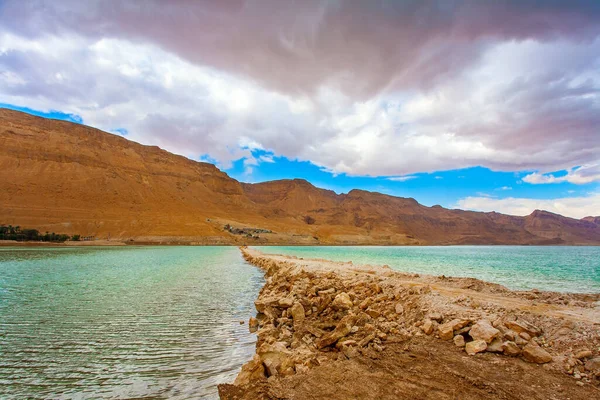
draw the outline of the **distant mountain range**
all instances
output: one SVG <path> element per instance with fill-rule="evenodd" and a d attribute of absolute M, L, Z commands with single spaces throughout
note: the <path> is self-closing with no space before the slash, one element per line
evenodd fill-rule
<path fill-rule="evenodd" d="M 24 226 L 46 231 L 124 240 L 134 242 L 249 244 L 411 244 L 418 245 L 478 244 L 600 244 L 600 217 L 587 217 L 580 220 L 538 210 L 524 217 L 422 206 L 415 200 L 359 190 L 341 194 L 318 188 L 301 179 L 273 181 L 255 184 L 240 183 L 211 164 L 193 161 L 153 146 L 145 146 L 93 128 L 69 122 L 45 119 L 6 109 L 0 109 L 0 223 Z"/>

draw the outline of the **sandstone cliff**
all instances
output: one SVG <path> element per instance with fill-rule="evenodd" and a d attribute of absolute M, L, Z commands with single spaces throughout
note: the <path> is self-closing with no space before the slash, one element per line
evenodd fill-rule
<path fill-rule="evenodd" d="M 286 180 L 252 184 L 241 183 L 231 178 L 211 164 L 193 161 L 152 146 L 145 146 L 87 126 L 41 118 L 0 108 L 0 223 L 16 224 L 41 230 L 116 238 L 141 242 L 214 243 L 367 244 L 600 244 L 600 224 L 597 217 L 577 220 L 537 210 L 525 218 L 494 213 L 482 213 L 423 206 L 413 199 L 355 190 L 339 195 L 331 191 L 318 188 L 303 180 Z M 239 229 L 231 232 L 223 229 L 226 224 Z"/>

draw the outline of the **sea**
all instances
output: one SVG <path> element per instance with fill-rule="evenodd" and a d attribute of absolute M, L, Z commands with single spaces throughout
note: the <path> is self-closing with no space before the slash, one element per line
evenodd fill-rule
<path fill-rule="evenodd" d="M 237 247 L 114 247 L 0 248 L 0 399 L 122 399 L 141 398 L 164 399 L 217 398 L 217 384 L 234 381 L 242 365 L 254 355 L 255 336 L 248 332 L 247 320 L 255 314 L 253 303 L 264 282 L 262 271 L 244 262 Z M 522 290 L 532 289 L 600 293 L 600 247 L 460 246 L 440 247 L 256 247 L 263 252 L 376 265 L 386 264 L 395 270 L 425 274 L 474 277 Z"/>

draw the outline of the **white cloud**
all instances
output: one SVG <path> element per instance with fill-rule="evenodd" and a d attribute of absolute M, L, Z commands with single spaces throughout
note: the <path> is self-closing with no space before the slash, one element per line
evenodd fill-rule
<path fill-rule="evenodd" d="M 404 182 L 410 180 L 415 179 L 418 177 L 416 176 L 411 175 L 408 175 L 404 176 L 400 176 L 392 177 L 388 177 L 387 180 L 400 182 Z"/>
<path fill-rule="evenodd" d="M 386 8 L 363 2 L 302 3 L 285 9 L 263 2 L 250 2 L 240 9 L 228 2 L 173 2 L 165 13 L 160 2 L 147 2 L 145 12 L 129 3 L 42 1 L 31 3 L 7 0 L 0 14 L 0 102 L 44 110 L 56 110 L 81 115 L 85 123 L 106 130 L 127 129 L 129 139 L 156 145 L 193 158 L 211 159 L 227 168 L 233 160 L 252 157 L 251 150 L 261 149 L 290 158 L 310 161 L 328 171 L 353 175 L 389 176 L 391 180 L 406 181 L 418 173 L 479 166 L 500 170 L 536 170 L 528 179 L 534 183 L 556 179 L 546 173 L 582 165 L 596 165 L 596 170 L 572 169 L 567 178 L 574 183 L 598 180 L 600 88 L 600 42 L 594 10 L 549 5 L 546 13 L 511 2 L 509 9 L 477 5 L 445 13 L 441 8 L 427 9 L 427 3 L 393 2 Z M 433 20 L 406 18 L 406 7 L 427 11 Z M 362 17 L 369 23 L 349 24 L 345 15 Z"/>
<path fill-rule="evenodd" d="M 505 186 L 497 188 L 494 190 L 499 191 L 505 191 L 512 190 L 512 187 L 508 186 Z"/>
<path fill-rule="evenodd" d="M 534 210 L 538 209 L 547 211 L 578 219 L 588 216 L 598 216 L 600 213 L 600 193 L 593 193 L 588 196 L 578 197 L 572 197 L 549 199 L 511 198 L 498 199 L 486 197 L 469 197 L 462 199 L 457 202 L 456 207 L 469 210 L 489 212 L 494 211 L 506 214 L 513 215 L 523 216 L 531 214 Z"/>
<path fill-rule="evenodd" d="M 533 184 L 547 184 L 567 182 L 580 185 L 600 181 L 600 161 L 599 163 L 589 164 L 574 168 L 568 170 L 566 175 L 557 177 L 552 174 L 540 174 L 535 172 L 524 177 L 522 181 Z"/>

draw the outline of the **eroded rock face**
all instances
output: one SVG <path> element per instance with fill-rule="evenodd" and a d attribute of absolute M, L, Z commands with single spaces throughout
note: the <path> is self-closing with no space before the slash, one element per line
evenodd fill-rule
<path fill-rule="evenodd" d="M 241 386 L 245 386 L 254 381 L 266 378 L 265 373 L 265 369 L 262 361 L 259 355 L 256 353 L 251 361 L 243 365 L 241 371 L 236 378 L 233 385 Z"/>

